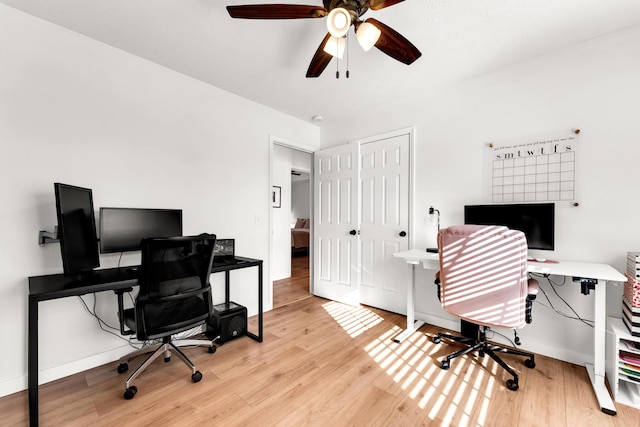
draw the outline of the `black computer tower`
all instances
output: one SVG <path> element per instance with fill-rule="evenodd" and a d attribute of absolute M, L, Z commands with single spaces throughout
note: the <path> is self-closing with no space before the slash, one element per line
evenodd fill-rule
<path fill-rule="evenodd" d="M 213 313 L 207 323 L 206 334 L 211 340 L 219 336 L 217 342 L 221 344 L 238 337 L 245 335 L 247 328 L 247 308 L 233 302 L 218 304 L 213 306 Z"/>
<path fill-rule="evenodd" d="M 461 329 L 461 335 L 466 338 L 477 340 L 479 339 L 479 325 L 460 319 Z"/>

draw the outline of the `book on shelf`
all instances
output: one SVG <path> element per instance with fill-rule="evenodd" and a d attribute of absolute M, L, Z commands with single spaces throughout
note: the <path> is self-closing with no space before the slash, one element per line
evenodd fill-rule
<path fill-rule="evenodd" d="M 640 336 L 640 307 L 633 307 L 631 303 L 623 296 L 623 312 L 622 318 L 623 322 L 627 327 L 632 336 Z"/>
<path fill-rule="evenodd" d="M 629 353 L 624 351 L 627 350 L 635 352 L 636 352 L 640 351 L 640 343 L 623 339 L 620 340 L 620 341 L 623 347 L 621 348 L 620 355 L 621 359 L 623 359 L 623 355 L 628 355 Z M 638 359 L 638 363 L 640 366 L 640 355 L 636 354 L 631 357 L 639 358 Z"/>
<path fill-rule="evenodd" d="M 624 284 L 623 293 L 623 298 L 629 303 L 631 307 L 640 307 L 640 280 L 636 279 L 631 275 L 627 272 L 625 275 L 627 279 Z"/>

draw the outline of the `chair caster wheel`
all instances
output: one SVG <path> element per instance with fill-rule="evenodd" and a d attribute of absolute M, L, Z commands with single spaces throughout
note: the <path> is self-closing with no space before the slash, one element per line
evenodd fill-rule
<path fill-rule="evenodd" d="M 169 357 L 165 357 L 164 360 L 165 363 L 169 363 L 171 360 L 171 358 Z"/>
<path fill-rule="evenodd" d="M 444 370 L 448 370 L 450 367 L 450 362 L 446 360 L 442 361 L 441 360 L 440 368 Z"/>
<path fill-rule="evenodd" d="M 524 362 L 524 364 L 527 368 L 531 369 L 535 368 L 536 365 L 534 360 L 530 359 L 526 359 Z"/>
<path fill-rule="evenodd" d="M 125 392 L 124 393 L 124 399 L 129 400 L 133 399 L 137 392 L 138 391 L 136 386 L 132 386 L 128 388 L 127 388 Z"/>
<path fill-rule="evenodd" d="M 128 364 L 126 363 L 120 363 L 117 368 L 117 371 L 120 375 L 128 370 Z"/>
<path fill-rule="evenodd" d="M 208 353 L 211 353 L 212 354 L 216 352 L 217 348 L 217 347 L 213 345 L 208 348 Z"/>
<path fill-rule="evenodd" d="M 202 374 L 200 371 L 196 371 L 191 377 L 193 382 L 195 383 L 199 382 L 202 378 L 203 375 Z"/>
<path fill-rule="evenodd" d="M 506 383 L 508 389 L 512 391 L 516 391 L 519 389 L 519 385 L 513 380 L 512 379 L 508 379 Z"/>
<path fill-rule="evenodd" d="M 438 344 L 441 342 L 441 337 L 436 335 L 432 339 L 433 343 Z"/>

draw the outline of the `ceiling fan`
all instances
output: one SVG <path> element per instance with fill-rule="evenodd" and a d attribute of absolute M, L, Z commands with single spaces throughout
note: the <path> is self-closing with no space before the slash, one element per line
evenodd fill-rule
<path fill-rule="evenodd" d="M 379 10 L 399 3 L 405 0 L 323 0 L 323 6 L 314 6 L 286 4 L 243 5 L 227 6 L 227 10 L 232 18 L 253 19 L 282 19 L 327 18 L 328 32 L 320 44 L 312 59 L 305 77 L 317 77 L 321 75 L 333 57 L 341 58 L 345 48 L 345 37 L 349 28 L 353 25 L 359 43 L 366 52 L 374 46 L 387 55 L 399 61 L 408 65 L 412 63 L 421 56 L 421 52 L 403 36 L 388 26 L 373 18 L 361 20 L 362 15 L 369 10 Z"/>

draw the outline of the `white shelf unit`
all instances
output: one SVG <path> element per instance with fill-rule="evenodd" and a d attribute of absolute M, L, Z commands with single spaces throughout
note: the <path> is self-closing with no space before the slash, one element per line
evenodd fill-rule
<path fill-rule="evenodd" d="M 633 337 L 621 319 L 609 317 L 607 321 L 606 348 L 606 373 L 613 395 L 614 401 L 640 409 L 640 337 Z M 637 381 L 631 378 L 637 378 Z"/>

